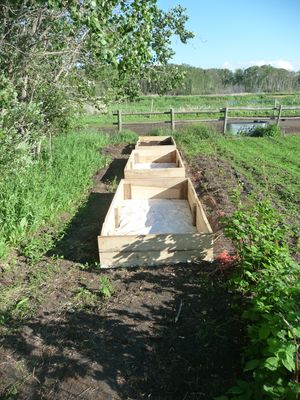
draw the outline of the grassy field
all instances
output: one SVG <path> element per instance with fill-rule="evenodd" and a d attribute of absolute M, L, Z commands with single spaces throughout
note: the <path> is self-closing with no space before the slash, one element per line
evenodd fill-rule
<path fill-rule="evenodd" d="M 299 185 L 300 179 L 300 136 L 295 136 L 272 138 L 259 138 L 243 137 L 239 138 L 225 137 L 213 134 L 213 130 L 207 132 L 207 128 L 195 127 L 190 127 L 181 132 L 176 134 L 177 141 L 188 158 L 191 160 L 200 154 L 213 155 L 229 163 L 237 171 L 258 191 L 266 197 L 271 199 L 284 214 L 291 216 L 298 216 L 299 212 L 299 207 L 300 189 Z"/>
<path fill-rule="evenodd" d="M 215 95 L 207 96 L 143 96 L 132 102 L 125 102 L 118 104 L 113 104 L 108 107 L 106 113 L 97 115 L 82 115 L 77 121 L 79 124 L 93 126 L 111 126 L 116 119 L 112 114 L 119 109 L 125 112 L 139 112 L 162 111 L 167 111 L 173 108 L 178 111 L 182 111 L 204 109 L 218 109 L 226 106 L 233 107 L 243 106 L 254 107 L 273 107 L 276 101 L 277 105 L 282 104 L 288 106 L 300 106 L 300 93 L 292 94 L 280 94 L 255 94 L 233 95 L 225 95 L 219 96 Z M 126 116 L 126 122 L 149 121 L 149 118 L 137 116 Z M 219 118 L 222 114 L 201 114 L 201 118 Z M 169 119 L 167 114 L 165 119 L 163 116 L 151 116 L 151 120 L 155 121 L 158 120 Z M 195 115 L 176 116 L 177 119 L 187 119 L 196 118 Z M 260 116 L 269 115 L 266 112 L 262 113 L 253 112 L 252 116 Z M 288 115 L 292 115 L 291 111 L 287 112 L 283 112 L 283 116 Z M 241 111 L 238 115 L 250 115 Z"/>

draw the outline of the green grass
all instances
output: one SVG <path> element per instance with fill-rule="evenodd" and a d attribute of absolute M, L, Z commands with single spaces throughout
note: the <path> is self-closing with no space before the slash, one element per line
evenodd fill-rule
<path fill-rule="evenodd" d="M 92 184 L 92 178 L 97 171 L 112 161 L 109 155 L 103 156 L 100 149 L 108 145 L 134 143 L 137 139 L 137 135 L 129 131 L 119 134 L 109 135 L 89 129 L 85 131 L 79 130 L 55 137 L 53 141 L 52 161 L 50 156 L 48 143 L 44 142 L 42 158 L 20 171 L 10 171 L 0 177 L 0 273 L 4 275 L 7 284 L 0 286 L 0 329 L 17 329 L 23 320 L 31 317 L 51 293 L 56 290 L 56 278 L 68 276 L 65 295 L 70 297 L 66 307 L 89 307 L 98 304 L 100 300 L 113 294 L 113 287 L 105 276 L 99 281 L 97 293 L 79 284 L 76 279 L 72 281 L 72 276 L 78 274 L 83 277 L 91 275 L 85 265 L 75 264 L 72 269 L 66 270 L 62 260 L 58 257 L 41 257 L 51 249 L 62 236 L 70 221 L 87 197 Z M 26 257 L 16 257 L 14 250 Z"/>
<path fill-rule="evenodd" d="M 267 138 L 241 137 L 238 138 L 226 137 L 214 133 L 214 131 L 204 126 L 195 126 L 187 128 L 179 133 L 176 133 L 176 140 L 188 158 L 192 161 L 198 154 L 214 155 L 228 162 L 232 167 L 246 178 L 249 183 L 251 183 L 256 190 L 272 200 L 283 213 L 290 217 L 299 215 L 300 181 L 300 136 L 294 136 Z"/>
<path fill-rule="evenodd" d="M 42 159 L 32 164 L 22 171 L 11 171 L 0 178 L 0 258 L 4 256 L 13 248 L 17 248 L 23 254 L 31 258 L 35 258 L 50 248 L 63 223 L 61 216 L 64 212 L 72 215 L 86 195 L 88 189 L 91 185 L 91 178 L 98 169 L 102 168 L 110 161 L 108 157 L 101 154 L 100 149 L 111 143 L 117 143 L 135 141 L 136 135 L 130 132 L 109 137 L 108 135 L 94 132 L 82 132 L 79 131 L 55 137 L 53 141 L 53 161 L 51 162 L 46 142 Z"/>
<path fill-rule="evenodd" d="M 194 110 L 201 109 L 218 109 L 227 106 L 231 107 L 244 106 L 260 107 L 264 106 L 273 107 L 276 99 L 278 105 L 281 104 L 288 106 L 300 106 L 300 93 L 290 94 L 271 94 L 256 94 L 213 96 L 143 96 L 132 102 L 125 102 L 117 104 L 113 104 L 108 107 L 106 114 L 96 115 L 84 115 L 78 118 L 77 122 L 79 125 L 102 126 L 112 126 L 113 122 L 116 122 L 116 118 L 111 115 L 119 109 L 125 112 L 138 112 L 161 111 L 167 111 L 173 108 L 178 111 Z M 151 118 L 138 116 L 128 116 L 124 117 L 124 122 L 150 121 L 169 120 L 169 115 L 164 116 L 151 116 Z M 211 118 L 219 118 L 222 114 L 202 114 L 198 116 L 190 115 L 176 116 L 176 119 L 196 119 L 200 117 L 204 119 Z M 273 112 L 252 112 L 253 117 L 273 115 Z M 231 116 L 237 115 L 241 116 L 245 115 L 249 115 L 249 112 L 242 112 L 236 113 L 230 112 Z M 283 112 L 282 117 L 294 114 L 290 111 L 288 112 Z"/>

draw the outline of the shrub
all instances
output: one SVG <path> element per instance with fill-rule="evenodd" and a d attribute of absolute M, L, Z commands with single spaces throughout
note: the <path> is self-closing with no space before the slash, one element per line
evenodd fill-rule
<path fill-rule="evenodd" d="M 229 398 L 233 400 L 297 399 L 300 392 L 299 381 L 299 352 L 300 331 L 299 327 L 300 319 L 300 285 L 299 278 L 300 266 L 295 263 L 291 257 L 285 241 L 287 230 L 283 223 L 282 219 L 266 201 L 261 201 L 248 208 L 242 206 L 230 217 L 224 218 L 226 236 L 231 238 L 237 250 L 239 262 L 232 284 L 236 290 L 243 294 L 246 300 L 247 308 L 243 313 L 241 317 L 247 321 L 248 342 L 244 355 L 244 371 L 251 376 L 248 381 L 239 381 L 234 387 L 229 390 L 228 395 L 219 398 L 225 400 Z"/>
<path fill-rule="evenodd" d="M 251 131 L 252 132 L 247 133 L 247 136 L 256 137 L 278 137 L 283 135 L 282 130 L 278 125 L 274 124 L 270 124 L 265 127 L 258 127 Z"/>

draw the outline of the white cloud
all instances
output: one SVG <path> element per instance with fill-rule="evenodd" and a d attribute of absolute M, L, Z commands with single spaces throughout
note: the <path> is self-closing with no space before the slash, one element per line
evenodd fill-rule
<path fill-rule="evenodd" d="M 226 61 L 225 61 L 222 66 L 224 68 L 232 69 L 236 69 L 230 62 Z"/>
<path fill-rule="evenodd" d="M 282 60 L 280 59 L 278 60 L 268 61 L 264 60 L 254 61 L 250 61 L 248 64 L 249 66 L 252 65 L 260 66 L 265 65 L 270 65 L 277 68 L 283 68 L 287 70 L 294 70 L 294 68 L 293 64 L 286 60 Z"/>
<path fill-rule="evenodd" d="M 226 60 L 223 64 L 223 68 L 227 68 L 233 70 L 235 70 L 239 68 L 247 68 L 251 66 L 255 66 L 270 65 L 277 68 L 283 68 L 287 70 L 294 71 L 296 70 L 295 66 L 290 62 L 286 60 L 278 59 L 280 60 L 271 60 L 273 61 L 263 60 L 250 61 L 243 63 L 233 64 L 227 61 Z"/>

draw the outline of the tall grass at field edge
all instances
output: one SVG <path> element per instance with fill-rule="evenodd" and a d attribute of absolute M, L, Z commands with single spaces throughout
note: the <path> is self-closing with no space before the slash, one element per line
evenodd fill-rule
<path fill-rule="evenodd" d="M 100 150 L 112 142 L 119 143 L 133 140 L 134 134 L 127 133 L 110 137 L 109 135 L 97 132 L 73 132 L 53 138 L 52 161 L 49 152 L 49 147 L 45 144 L 41 159 L 35 162 L 22 171 L 10 171 L 0 177 L 0 259 L 8 254 L 12 248 L 22 249 L 23 253 L 28 256 L 43 252 L 50 246 L 53 238 L 44 233 L 37 237 L 36 233 L 40 230 L 46 231 L 50 227 L 57 230 L 57 235 L 62 227 L 61 213 L 74 214 L 80 202 L 84 200 L 88 189 L 92 183 L 92 178 L 96 171 L 104 167 L 110 161 L 108 156 L 102 155 Z"/>

